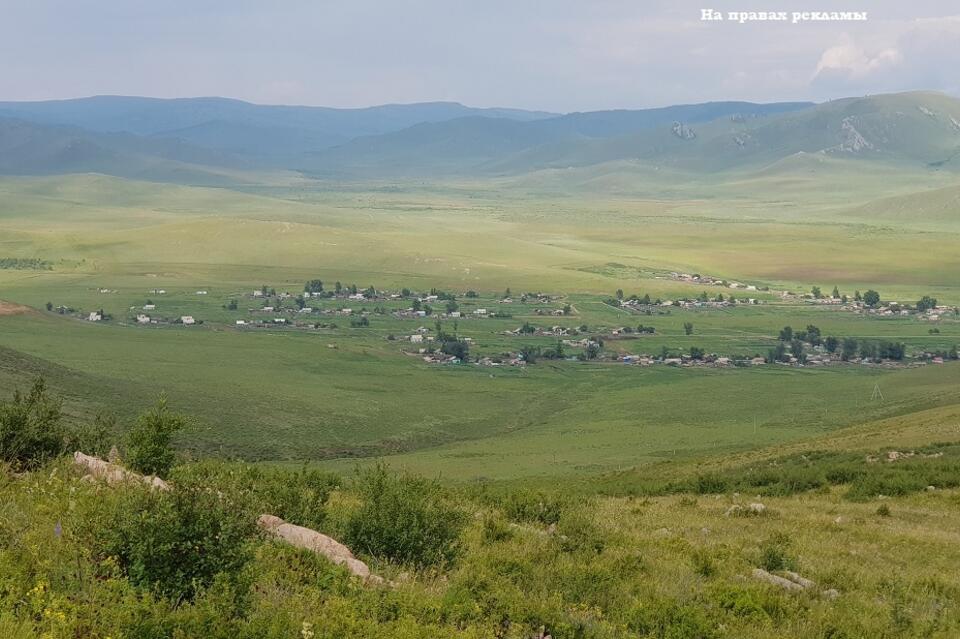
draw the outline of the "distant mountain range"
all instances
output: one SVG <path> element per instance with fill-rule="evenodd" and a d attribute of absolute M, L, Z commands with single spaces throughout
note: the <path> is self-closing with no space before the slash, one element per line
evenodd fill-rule
<path fill-rule="evenodd" d="M 719 102 L 648 109 L 559 114 L 511 109 L 476 109 L 453 103 L 389 105 L 358 109 L 257 105 L 221 98 L 161 99 L 108 96 L 47 102 L 0 102 L 0 173 L 22 175 L 91 172 L 162 181 L 208 183 L 230 181 L 237 172 L 282 169 L 339 178 L 517 174 L 541 169 L 596 165 L 625 160 L 695 172 L 710 172 L 770 165 L 800 154 L 818 153 L 860 160 L 878 160 L 952 170 L 960 168 L 960 100 L 936 93 L 918 92 L 838 100 L 822 104 Z"/>

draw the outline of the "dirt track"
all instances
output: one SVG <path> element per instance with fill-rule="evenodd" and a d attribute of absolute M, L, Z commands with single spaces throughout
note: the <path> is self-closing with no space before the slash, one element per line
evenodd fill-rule
<path fill-rule="evenodd" d="M 24 314 L 33 310 L 29 307 L 2 300 L 0 300 L 0 316 L 8 316 Z"/>

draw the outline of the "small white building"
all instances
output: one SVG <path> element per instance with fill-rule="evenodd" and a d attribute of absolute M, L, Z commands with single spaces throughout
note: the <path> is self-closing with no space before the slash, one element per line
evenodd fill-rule
<path fill-rule="evenodd" d="M 422 343 L 424 340 L 424 336 L 421 334 L 413 334 L 415 335 L 410 335 L 409 340 L 412 343 Z"/>
<path fill-rule="evenodd" d="M 148 310 L 148 311 L 157 309 L 155 304 L 146 304 L 143 306 L 143 310 Z"/>
<path fill-rule="evenodd" d="M 193 316 L 181 316 L 180 320 L 182 324 L 187 325 L 194 325 L 196 322 Z"/>
<path fill-rule="evenodd" d="M 102 317 L 101 313 L 97 312 L 91 312 L 88 316 L 88 321 L 94 322 L 97 321 L 101 321 Z"/>
<path fill-rule="evenodd" d="M 479 316 L 483 316 L 487 315 L 487 309 L 483 308 L 479 308 L 473 311 L 474 314 Z"/>
<path fill-rule="evenodd" d="M 142 313 L 137 315 L 136 320 L 138 324 L 150 324 L 151 318 L 147 315 Z"/>
<path fill-rule="evenodd" d="M 241 319 L 242 320 L 236 320 L 236 325 L 238 326 L 242 326 L 246 325 L 246 321 Z"/>

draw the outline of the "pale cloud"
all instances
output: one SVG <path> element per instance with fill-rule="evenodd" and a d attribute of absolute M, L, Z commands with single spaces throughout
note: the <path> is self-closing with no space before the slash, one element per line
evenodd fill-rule
<path fill-rule="evenodd" d="M 854 44 L 846 44 L 829 48 L 823 53 L 817 66 L 816 74 L 840 72 L 849 74 L 854 77 L 860 77 L 877 72 L 881 72 L 888 67 L 902 62 L 902 56 L 899 50 L 895 48 L 887 48 L 872 55 Z"/>
<path fill-rule="evenodd" d="M 828 47 L 821 55 L 811 82 L 815 90 L 824 90 L 836 93 L 842 91 L 853 93 L 931 89 L 954 93 L 960 92 L 960 83 L 956 70 L 960 64 L 960 16 L 944 16 L 935 18 L 925 18 L 888 24 L 881 36 L 875 33 L 855 37 L 845 34 L 841 43 Z"/>

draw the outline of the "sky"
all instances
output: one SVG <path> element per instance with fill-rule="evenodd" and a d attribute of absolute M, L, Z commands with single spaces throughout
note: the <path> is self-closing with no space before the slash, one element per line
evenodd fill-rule
<path fill-rule="evenodd" d="M 657 106 L 728 99 L 759 101 L 815 100 L 917 89 L 937 90 L 960 96 L 960 3 L 955 0 L 695 0 L 471 0 L 0 0 L 0 100 L 42 100 L 109 94 L 167 97 L 225 96 L 261 103 L 349 107 L 429 101 L 455 101 L 474 106 L 501 106 L 561 112 Z M 867 11 L 867 21 L 806 23 L 701 21 L 701 9 L 721 11 Z"/>

